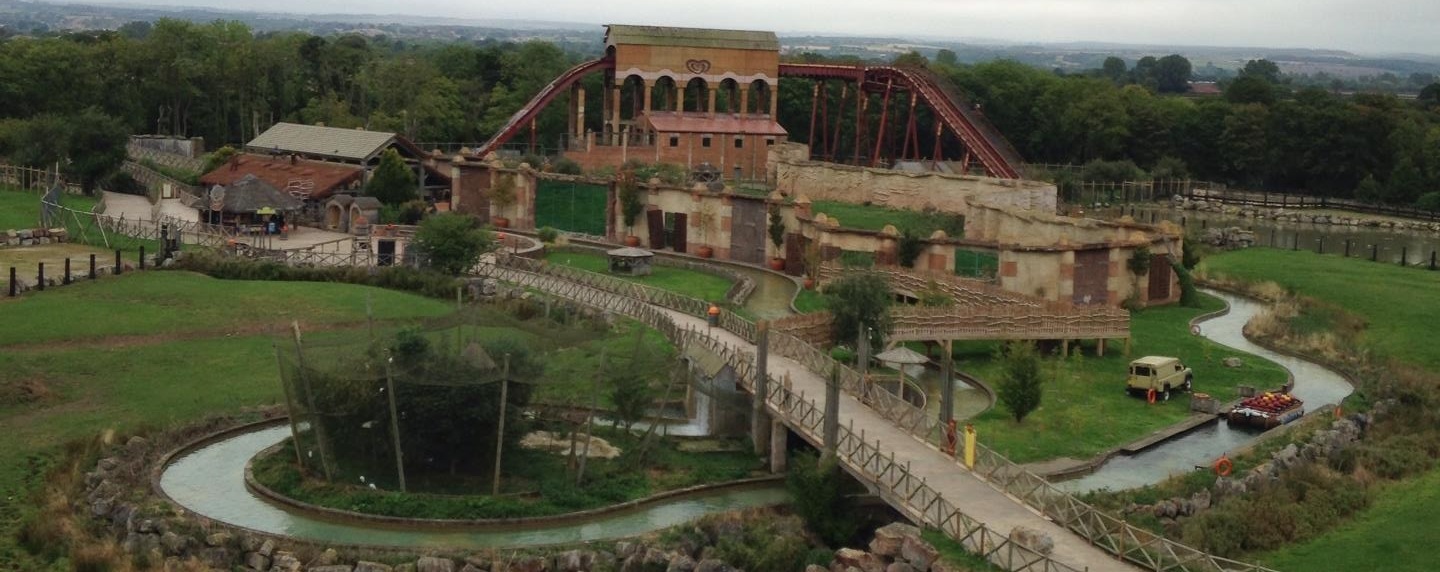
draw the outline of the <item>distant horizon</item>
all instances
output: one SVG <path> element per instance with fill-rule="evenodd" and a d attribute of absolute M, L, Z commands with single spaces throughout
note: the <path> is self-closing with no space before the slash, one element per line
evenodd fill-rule
<path fill-rule="evenodd" d="M 1291 25 L 1252 34 L 1207 29 L 1186 10 L 1204 14 L 1210 4 L 1233 4 L 1236 0 L 1167 0 L 1178 12 L 1166 15 L 1186 20 L 1178 29 L 1153 26 L 1154 0 L 972 0 L 959 10 L 948 0 L 893 0 L 880 19 L 864 18 L 859 28 L 851 24 L 854 20 L 798 26 L 772 5 L 765 20 L 793 22 L 788 26 L 767 25 L 764 21 L 738 16 L 743 10 L 728 11 L 734 19 L 719 21 L 707 18 L 709 7 L 691 7 L 666 19 L 664 5 L 635 13 L 638 2 L 600 2 L 582 3 L 577 0 L 555 0 L 543 6 L 484 6 L 478 9 L 458 0 L 432 0 L 433 13 L 398 13 L 385 11 L 390 5 L 367 0 L 318 0 L 301 5 L 279 0 L 248 0 L 243 5 L 223 0 L 34 0 L 48 5 L 86 5 L 163 10 L 199 9 L 218 12 L 285 15 L 303 19 L 331 19 L 357 18 L 434 21 L 431 25 L 445 25 L 445 20 L 462 20 L 449 25 L 474 26 L 483 21 L 524 23 L 554 29 L 573 29 L 617 23 L 685 27 L 766 30 L 785 36 L 828 36 L 1012 46 L 1035 45 L 1089 45 L 1130 49 L 1173 48 L 1283 51 L 1294 50 L 1346 52 L 1358 56 L 1401 56 L 1440 57 L 1440 45 L 1429 39 L 1427 31 L 1440 24 L 1440 3 L 1431 4 L 1424 0 L 1393 0 L 1423 14 L 1417 19 L 1393 10 L 1379 16 L 1384 30 L 1363 30 L 1363 19 L 1348 20 L 1339 29 L 1368 42 L 1363 45 L 1345 41 L 1343 34 L 1314 31 L 1331 41 L 1322 43 L 1300 39 L 1279 39 L 1274 33 L 1305 27 Z M 1095 9 L 1113 11 L 1125 6 L 1141 17 L 1127 33 L 1124 18 L 1104 29 L 1115 34 L 1130 34 L 1124 39 L 1073 35 L 1073 29 L 1087 29 L 1089 12 L 1075 10 L 1073 5 L 1087 5 Z M 1322 15 L 1327 6 L 1340 13 L 1349 9 L 1355 0 L 1317 0 L 1306 6 L 1315 10 L 1292 10 L 1287 6 L 1269 7 L 1280 0 L 1252 0 L 1216 16 L 1230 20 L 1251 9 L 1259 16 L 1272 7 L 1292 16 L 1311 14 Z M 952 18 L 965 22 L 982 21 L 986 16 L 997 24 L 961 27 L 950 33 L 927 28 L 944 25 Z M 856 0 L 829 0 L 828 4 L 849 6 L 859 12 L 873 11 L 869 3 Z M 928 14 L 944 12 L 919 24 L 895 15 L 907 11 Z M 1029 37 L 1003 33 L 1014 27 L 1032 32 Z M 1047 18 L 1025 20 L 1025 12 L 1045 13 Z M 792 0 L 785 6 L 813 4 L 817 0 Z M 584 4 L 583 9 L 565 10 L 562 5 Z M 736 4 L 762 3 L 762 0 L 734 0 Z M 962 32 L 984 28 L 984 36 Z M 1249 34 L 1276 41 L 1253 40 Z M 590 13 L 604 9 L 606 17 Z M 846 11 L 842 6 L 824 12 Z"/>

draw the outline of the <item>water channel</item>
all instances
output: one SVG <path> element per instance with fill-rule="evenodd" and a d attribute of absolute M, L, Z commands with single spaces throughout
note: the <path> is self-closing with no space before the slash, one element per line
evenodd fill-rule
<path fill-rule="evenodd" d="M 1121 490 L 1156 483 L 1170 476 L 1208 467 L 1219 456 L 1253 440 L 1261 434 L 1259 430 L 1229 426 L 1224 420 L 1203 427 L 1135 454 L 1115 456 L 1092 474 L 1072 480 L 1055 483 L 1058 488 L 1073 492 L 1087 492 L 1102 489 Z M 1250 318 L 1264 309 L 1264 305 L 1249 299 L 1217 291 L 1203 290 L 1209 294 L 1219 297 L 1230 305 L 1230 313 L 1201 322 L 1201 335 L 1217 343 L 1252 355 L 1249 359 L 1267 359 L 1289 370 L 1296 380 L 1293 394 L 1303 400 L 1308 411 L 1339 402 L 1353 391 L 1353 386 L 1342 376 L 1313 362 L 1277 353 L 1252 343 L 1243 334 L 1243 327 Z"/>
<path fill-rule="evenodd" d="M 633 536 L 681 524 L 707 514 L 784 503 L 788 497 L 782 485 L 776 484 L 751 489 L 724 491 L 695 497 L 674 499 L 631 511 L 598 517 L 584 522 L 528 527 L 519 526 L 505 530 L 436 530 L 368 524 L 333 522 L 290 512 L 261 500 L 245 487 L 243 475 L 246 463 L 261 451 L 290 436 L 290 426 L 283 424 L 247 432 L 191 451 L 166 466 L 159 487 L 178 504 L 207 518 L 267 533 L 329 543 L 399 547 L 441 547 L 463 549 L 534 546 L 593 541 Z"/>
<path fill-rule="evenodd" d="M 1299 223 L 1241 217 L 1219 213 L 1171 209 L 1163 206 L 1133 205 L 1098 211 L 1093 215 L 1110 219 L 1132 214 L 1136 222 L 1151 223 L 1166 220 L 1183 225 L 1187 231 L 1200 231 L 1206 228 L 1225 228 L 1236 227 L 1254 232 L 1257 246 L 1306 251 L 1368 259 L 1373 256 L 1376 261 L 1399 264 L 1403 255 L 1407 265 L 1428 267 L 1434 255 L 1440 265 L 1440 236 L 1434 233 L 1325 224 Z"/>

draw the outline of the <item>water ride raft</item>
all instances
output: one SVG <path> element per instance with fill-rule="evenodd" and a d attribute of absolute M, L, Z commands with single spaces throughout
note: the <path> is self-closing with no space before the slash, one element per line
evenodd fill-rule
<path fill-rule="evenodd" d="M 1267 429 L 1274 428 L 1298 419 L 1304 415 L 1303 401 L 1287 393 L 1266 392 L 1243 400 L 1231 408 L 1226 416 L 1228 423 Z"/>

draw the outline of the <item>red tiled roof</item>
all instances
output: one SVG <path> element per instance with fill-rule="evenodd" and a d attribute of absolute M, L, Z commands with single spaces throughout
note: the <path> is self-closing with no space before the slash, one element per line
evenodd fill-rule
<path fill-rule="evenodd" d="M 288 157 L 273 157 L 250 154 L 238 154 L 227 163 L 201 177 L 200 182 L 207 186 L 219 184 L 228 186 L 246 175 L 250 174 L 278 189 L 287 190 L 293 182 L 312 181 L 313 185 L 309 195 L 311 199 L 324 199 L 338 190 L 347 188 L 352 181 L 359 180 L 363 171 L 359 166 L 346 165 L 298 159 L 293 165 Z"/>
<path fill-rule="evenodd" d="M 1218 85 L 1214 82 L 1190 82 L 1189 87 L 1190 91 L 1188 92 L 1194 95 L 1218 95 L 1222 93 Z"/>
<path fill-rule="evenodd" d="M 700 112 L 650 112 L 645 116 L 650 128 L 659 133 L 688 133 L 743 134 L 784 136 L 788 133 L 768 115 L 752 114 L 711 114 Z"/>

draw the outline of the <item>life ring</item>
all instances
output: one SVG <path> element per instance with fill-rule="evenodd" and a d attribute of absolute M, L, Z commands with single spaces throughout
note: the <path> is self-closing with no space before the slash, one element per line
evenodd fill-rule
<path fill-rule="evenodd" d="M 1154 388 L 1150 388 L 1147 392 L 1147 402 L 1150 404 L 1155 404 L 1157 400 L 1157 393 Z"/>
<path fill-rule="evenodd" d="M 1199 325 L 1195 324 L 1190 327 L 1190 332 L 1192 335 L 1199 336 L 1201 333 L 1201 329 Z"/>
<path fill-rule="evenodd" d="M 1223 455 L 1211 466 L 1216 475 L 1223 477 L 1229 476 L 1231 474 L 1233 467 L 1233 462 Z"/>

